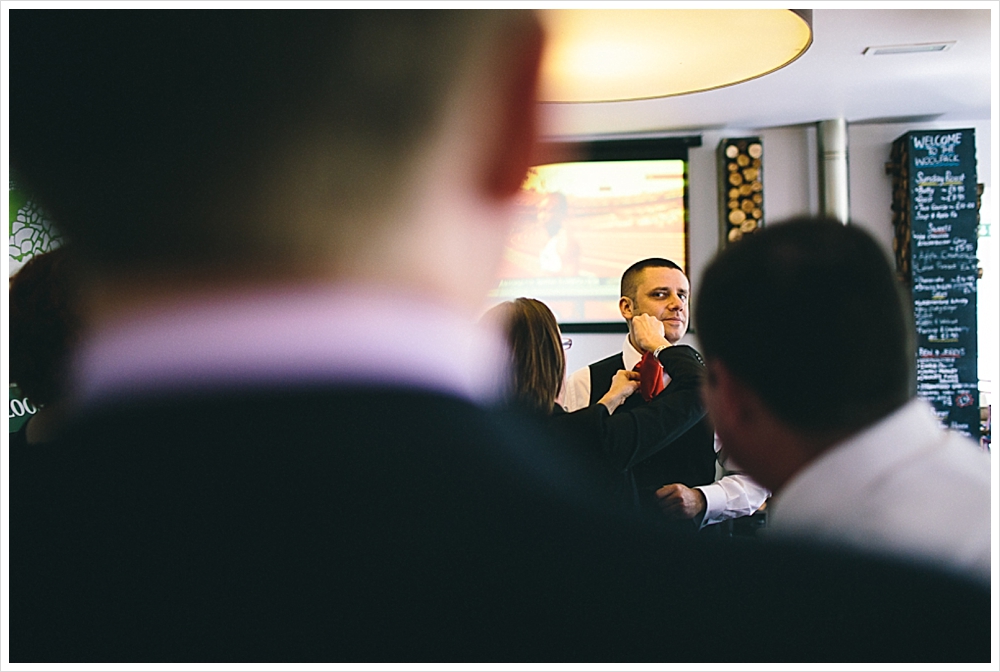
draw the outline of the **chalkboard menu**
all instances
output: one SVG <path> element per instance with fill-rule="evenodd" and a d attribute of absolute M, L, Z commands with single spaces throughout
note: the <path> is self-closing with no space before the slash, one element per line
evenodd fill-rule
<path fill-rule="evenodd" d="M 891 160 L 886 169 L 894 176 L 893 206 L 895 234 L 894 245 L 898 274 L 911 291 L 917 338 L 917 393 L 933 404 L 943 425 L 978 440 L 980 433 L 977 348 L 977 240 L 978 218 L 975 138 L 974 129 L 910 132 L 893 142 Z"/>

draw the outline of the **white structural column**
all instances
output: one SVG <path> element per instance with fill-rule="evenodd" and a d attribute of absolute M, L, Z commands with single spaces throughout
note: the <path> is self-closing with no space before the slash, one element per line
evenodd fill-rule
<path fill-rule="evenodd" d="M 820 188 L 820 205 L 822 214 L 847 224 L 849 217 L 847 140 L 846 121 L 842 118 L 818 122 L 818 129 Z"/>

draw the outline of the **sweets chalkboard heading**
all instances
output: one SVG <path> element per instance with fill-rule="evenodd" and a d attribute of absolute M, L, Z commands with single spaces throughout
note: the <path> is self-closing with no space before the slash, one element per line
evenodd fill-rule
<path fill-rule="evenodd" d="M 911 291 L 917 346 L 916 374 L 918 395 L 932 403 L 943 425 L 979 439 L 977 323 L 977 249 L 978 213 L 974 129 L 907 133 L 894 141 L 887 170 L 893 177 L 893 196 L 894 248 L 898 275 Z"/>

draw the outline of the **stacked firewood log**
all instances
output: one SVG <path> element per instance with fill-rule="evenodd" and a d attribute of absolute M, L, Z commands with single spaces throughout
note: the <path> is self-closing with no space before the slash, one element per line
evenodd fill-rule
<path fill-rule="evenodd" d="M 721 246 L 740 240 L 743 236 L 752 234 L 763 226 L 762 144 L 758 137 L 723 139 L 719 144 L 720 202 L 720 242 Z"/>

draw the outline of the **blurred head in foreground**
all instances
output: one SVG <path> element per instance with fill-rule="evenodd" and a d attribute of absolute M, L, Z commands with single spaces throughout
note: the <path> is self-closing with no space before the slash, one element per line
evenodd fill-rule
<path fill-rule="evenodd" d="M 705 400 L 719 436 L 736 461 L 762 484 L 775 492 L 799 469 L 829 447 L 898 409 L 913 395 L 914 337 L 898 283 L 880 246 L 861 229 L 831 220 L 803 218 L 772 226 L 729 247 L 714 260 L 704 274 L 698 298 L 697 331 L 708 369 Z"/>
<path fill-rule="evenodd" d="M 126 303 L 130 294 L 184 290 L 197 286 L 325 279 L 392 284 L 405 277 L 408 291 L 476 307 L 490 283 L 508 230 L 511 202 L 529 167 L 535 139 L 535 92 L 542 37 L 535 15 L 526 11 L 142 11 L 16 11 L 11 28 L 22 35 L 11 60 L 10 143 L 12 164 L 78 248 L 96 288 L 91 306 Z"/>
<path fill-rule="evenodd" d="M 527 298 L 519 298 L 500 304 L 489 310 L 482 319 L 487 323 L 496 326 L 506 338 L 511 351 L 512 359 L 510 389 L 511 395 L 517 402 L 525 407 L 549 414 L 553 411 L 554 405 L 565 375 L 565 359 L 560 331 L 555 316 L 545 304 L 535 299 Z"/>
<path fill-rule="evenodd" d="M 63 423 L 69 386 L 69 359 L 82 331 L 75 259 L 66 247 L 59 248 L 33 257 L 9 280 L 9 299 L 10 377 L 24 395 L 38 409 L 25 424 L 25 439 L 28 444 L 44 443 L 56 439 Z"/>
<path fill-rule="evenodd" d="M 50 405 L 65 394 L 65 367 L 68 354 L 80 331 L 76 293 L 76 280 L 67 248 L 59 248 L 33 257 L 11 278 L 9 286 L 10 348 L 10 372 L 12 382 L 16 382 L 24 395 L 37 405 Z"/>

